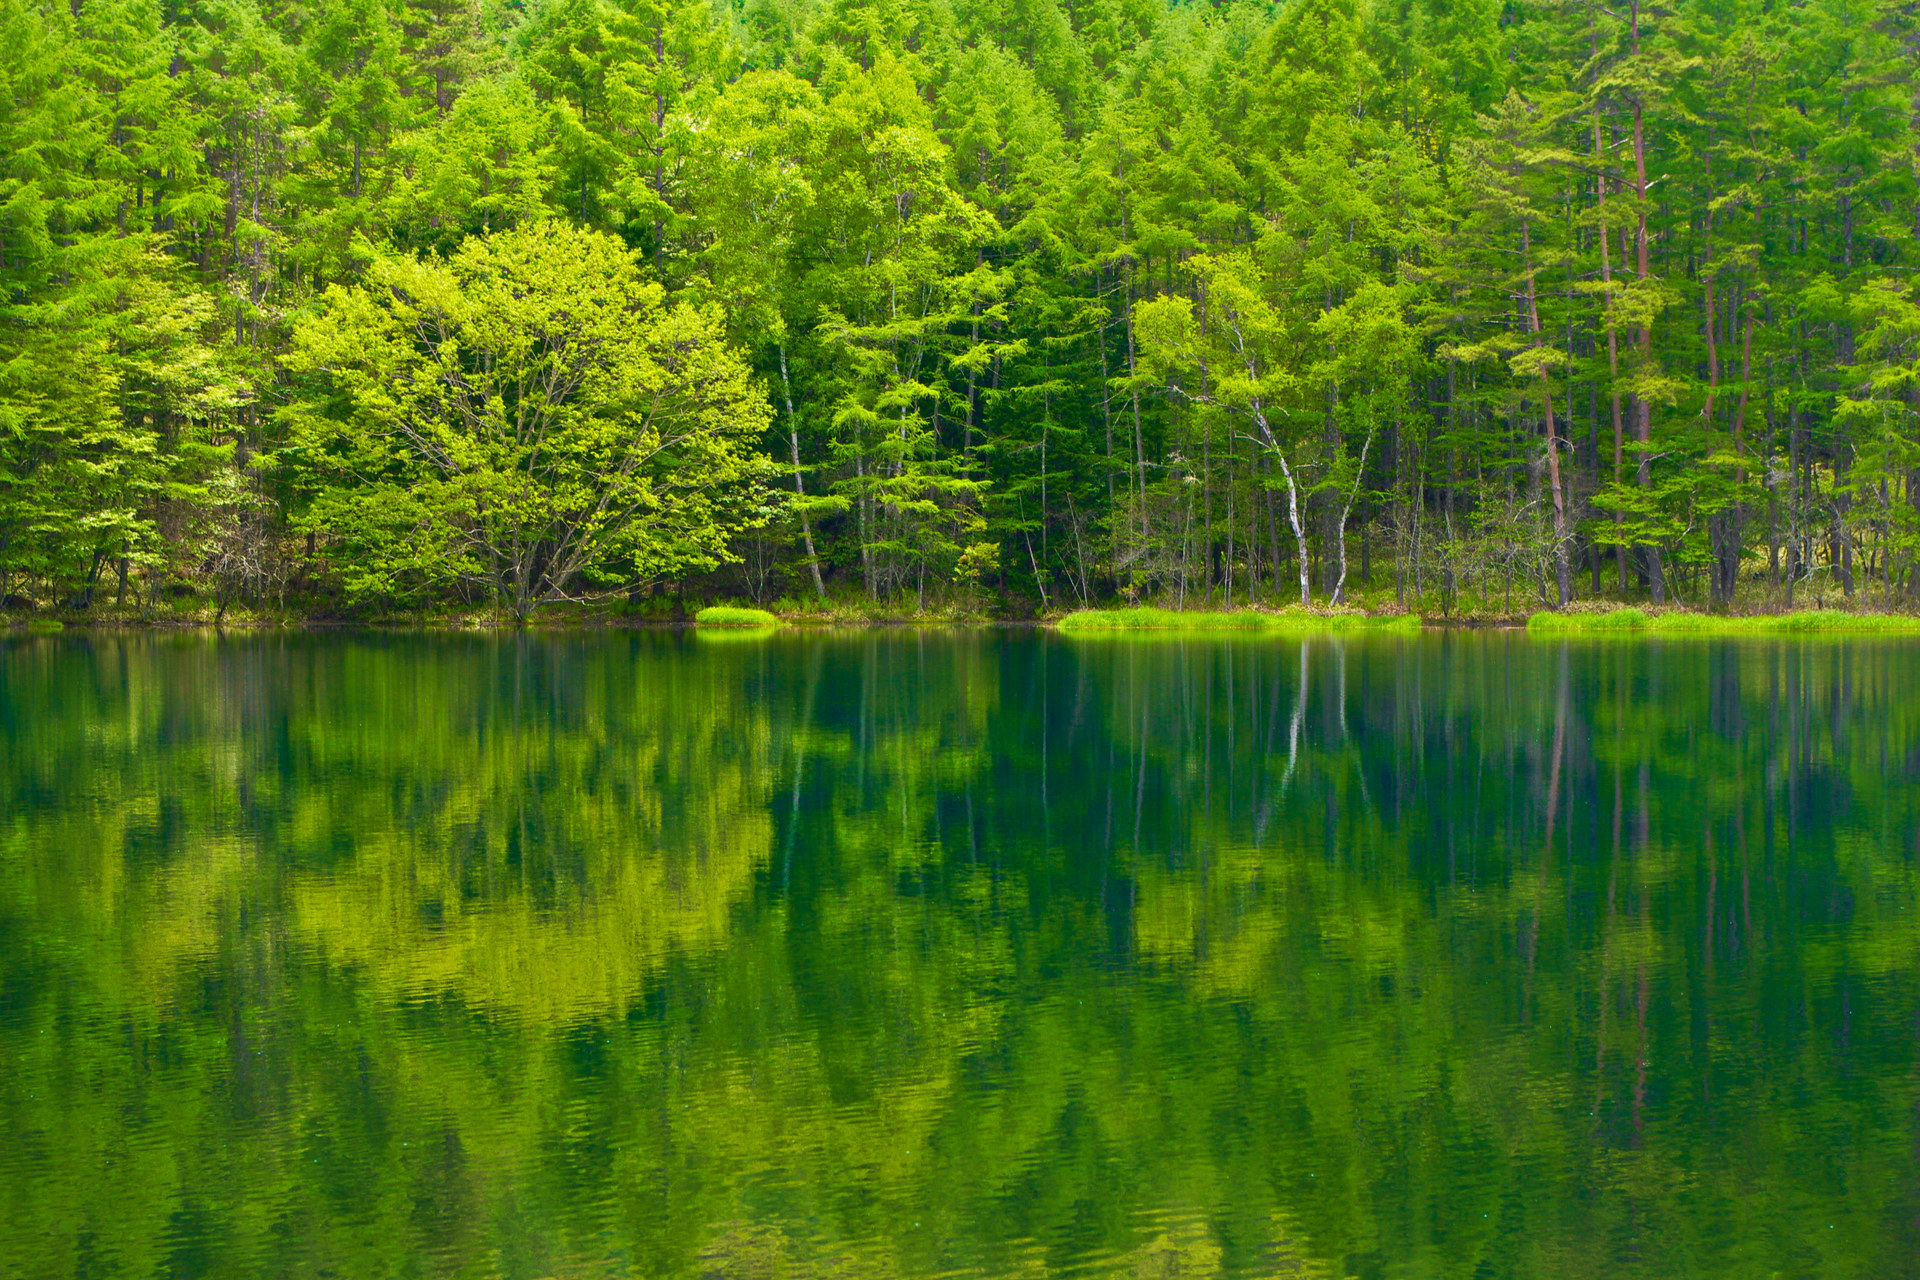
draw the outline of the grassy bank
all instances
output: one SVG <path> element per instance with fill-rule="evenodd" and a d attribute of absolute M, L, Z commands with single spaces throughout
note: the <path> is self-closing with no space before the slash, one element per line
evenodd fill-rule
<path fill-rule="evenodd" d="M 664 595 L 638 604 L 555 604 L 542 607 L 522 624 L 505 610 L 485 608 L 455 609 L 340 608 L 336 603 L 311 609 L 234 607 L 222 614 L 217 608 L 196 600 L 163 601 L 147 607 L 106 607 L 57 613 L 0 613 L 0 631 L 64 627 L 82 629 L 366 629 L 473 631 L 511 630 L 522 625 L 535 630 L 667 629 L 692 625 L 701 629 L 747 629 L 796 625 L 851 626 L 886 624 L 986 623 L 996 620 L 984 610 L 942 606 L 916 611 L 910 600 L 780 601 L 767 608 L 725 604 L 700 608 Z"/>
<path fill-rule="evenodd" d="M 544 609 L 526 624 L 540 630 L 694 627 L 709 634 L 748 633 L 782 627 L 902 625 L 990 625 L 999 620 L 982 610 L 946 605 L 917 610 L 911 598 L 888 600 L 781 600 L 770 609 L 720 604 L 699 609 L 690 619 L 661 600 L 639 610 L 577 607 Z M 1049 621 L 1061 633 L 1094 636 L 1416 634 L 1425 626 L 1515 625 L 1522 619 L 1457 617 L 1424 621 L 1420 615 L 1353 608 L 1208 611 L 1145 606 L 1078 610 Z M 1526 630 L 1535 635 L 1689 635 L 1920 634 L 1920 615 L 1817 609 L 1778 614 L 1717 615 L 1684 610 L 1575 605 L 1562 612 L 1537 611 L 1525 619 Z M 375 628 L 475 631 L 508 630 L 517 625 L 509 615 L 490 611 L 394 613 L 304 614 L 296 610 L 232 609 L 223 620 L 215 610 L 181 602 L 153 609 L 104 609 L 63 616 L 0 614 L 0 632 L 53 632 L 61 629 L 194 628 L 222 626 L 234 629 Z"/>
<path fill-rule="evenodd" d="M 1826 609 L 1767 615 L 1726 616 L 1677 611 L 1652 613 L 1629 607 L 1602 611 L 1542 612 L 1531 615 L 1526 628 L 1533 634 L 1721 634 L 1896 633 L 1920 634 L 1920 616 L 1878 613 L 1857 613 Z"/>
<path fill-rule="evenodd" d="M 1418 632 L 1422 624 L 1418 615 L 1379 615 L 1354 612 L 1319 613 L 1302 610 L 1267 612 L 1248 610 L 1225 612 L 1189 611 L 1147 607 L 1102 610 L 1083 610 L 1065 615 L 1053 624 L 1058 630 L 1072 634 L 1203 633 L 1303 634 L 1358 631 L 1406 633 Z"/>
<path fill-rule="evenodd" d="M 781 619 L 764 609 L 730 606 L 712 606 L 697 611 L 694 619 L 696 626 L 704 628 L 768 628 L 781 626 Z"/>

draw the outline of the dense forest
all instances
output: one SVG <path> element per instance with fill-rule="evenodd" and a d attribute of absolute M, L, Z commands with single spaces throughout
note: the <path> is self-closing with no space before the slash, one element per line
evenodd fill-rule
<path fill-rule="evenodd" d="M 168 602 L 316 609 L 456 608 L 512 613 L 595 598 L 642 610 L 715 597 L 1032 611 L 1115 600 L 1517 609 L 1589 595 L 1718 606 L 1910 599 L 1920 579 L 1920 13 L 1907 1 L 1323 0 L 1209 5 L 1148 0 L 0 0 L 0 596 L 11 610 L 149 609 Z"/>

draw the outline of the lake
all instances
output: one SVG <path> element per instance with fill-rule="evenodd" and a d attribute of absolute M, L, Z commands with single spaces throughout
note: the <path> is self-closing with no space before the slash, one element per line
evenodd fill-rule
<path fill-rule="evenodd" d="M 1899 1277 L 1920 1275 L 1920 642 L 1883 639 L 1541 641 L 1512 631 L 1315 639 L 1086 638 L 990 629 L 788 632 L 769 638 L 662 633 L 35 636 L 0 641 L 0 1274 L 10 1277 L 1176 1277 Z"/>

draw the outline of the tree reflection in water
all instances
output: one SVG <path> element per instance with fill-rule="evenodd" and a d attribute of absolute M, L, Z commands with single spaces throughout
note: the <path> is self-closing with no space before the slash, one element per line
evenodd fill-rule
<path fill-rule="evenodd" d="M 1914 869 L 1920 729 L 1920 650 L 1901 640 L 1539 641 L 1513 634 L 1291 639 L 1066 638 L 989 630 L 833 632 L 721 644 L 665 633 L 499 637 L 37 637 L 0 648 L 0 1190 L 0 1259 L 30 1278 L 99 1273 L 756 1277 L 1913 1275 L 1920 1255 L 1920 947 Z"/>

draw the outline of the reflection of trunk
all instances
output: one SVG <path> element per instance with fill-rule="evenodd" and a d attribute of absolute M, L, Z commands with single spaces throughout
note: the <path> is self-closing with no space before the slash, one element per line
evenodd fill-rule
<path fill-rule="evenodd" d="M 1649 995 L 1649 974 L 1644 959 L 1638 969 L 1635 1004 L 1636 1018 L 1636 1047 L 1632 1101 L 1631 1129 L 1632 1133 L 1631 1146 L 1637 1149 L 1644 1144 L 1647 1083 L 1650 1048 L 1647 1027 Z M 1644 895 L 1641 903 L 1643 919 L 1645 914 Z"/>
<path fill-rule="evenodd" d="M 1638 961 L 1636 988 L 1636 1039 L 1632 1104 L 1632 1146 L 1638 1148 L 1644 1144 L 1646 1099 L 1650 1049 L 1648 1026 L 1649 974 L 1644 953 Z M 1644 932 L 1647 926 L 1648 908 L 1648 892 L 1644 863 L 1650 843 L 1650 812 L 1648 794 L 1651 767 L 1643 761 L 1639 770 L 1636 803 L 1634 840 L 1637 868 L 1638 891 L 1636 933 Z"/>
<path fill-rule="evenodd" d="M 1307 641 L 1303 637 L 1299 647 L 1300 666 L 1298 691 L 1289 729 L 1288 763 L 1282 779 L 1282 793 L 1290 785 L 1296 766 L 1308 695 L 1309 670 Z"/>
<path fill-rule="evenodd" d="M 817 690 L 820 682 L 823 650 L 816 645 L 810 658 L 802 708 L 799 719 L 792 731 L 794 754 L 794 771 L 789 819 L 783 845 L 781 888 L 783 894 L 789 890 L 794 842 L 800 824 L 799 817 L 803 778 L 806 766 L 806 747 L 807 735 L 812 723 Z"/>
<path fill-rule="evenodd" d="M 1613 999 L 1612 961 L 1617 910 L 1618 869 L 1621 857 L 1623 792 L 1621 776 L 1616 765 L 1612 814 L 1612 838 L 1609 862 L 1606 912 L 1601 934 L 1600 972 L 1597 1031 L 1595 1038 L 1595 1095 L 1592 1110 L 1597 1129 L 1605 1130 L 1606 1072 L 1609 1015 Z"/>
<path fill-rule="evenodd" d="M 1142 827 L 1146 773 L 1148 736 L 1148 702 L 1143 696 L 1140 700 L 1140 728 L 1138 740 L 1138 762 L 1134 804 L 1134 824 L 1133 849 L 1137 855 L 1142 845 Z"/>
<path fill-rule="evenodd" d="M 1529 926 L 1526 950 L 1528 965 L 1527 1005 L 1531 1006 L 1533 978 L 1537 964 L 1542 909 L 1547 900 L 1548 879 L 1552 856 L 1561 784 L 1562 762 L 1565 751 L 1569 690 L 1568 653 L 1562 646 L 1558 663 L 1553 741 L 1550 756 L 1545 833 L 1539 871 L 1534 891 L 1535 900 L 1529 915 Z"/>
<path fill-rule="evenodd" d="M 779 359 L 787 418 L 793 479 L 796 498 L 804 500 L 804 489 L 797 435 L 797 423 L 792 395 L 785 348 L 783 342 L 778 345 Z M 803 505 L 796 508 L 800 521 L 806 555 L 817 594 L 824 600 L 826 595 L 808 517 Z"/>

